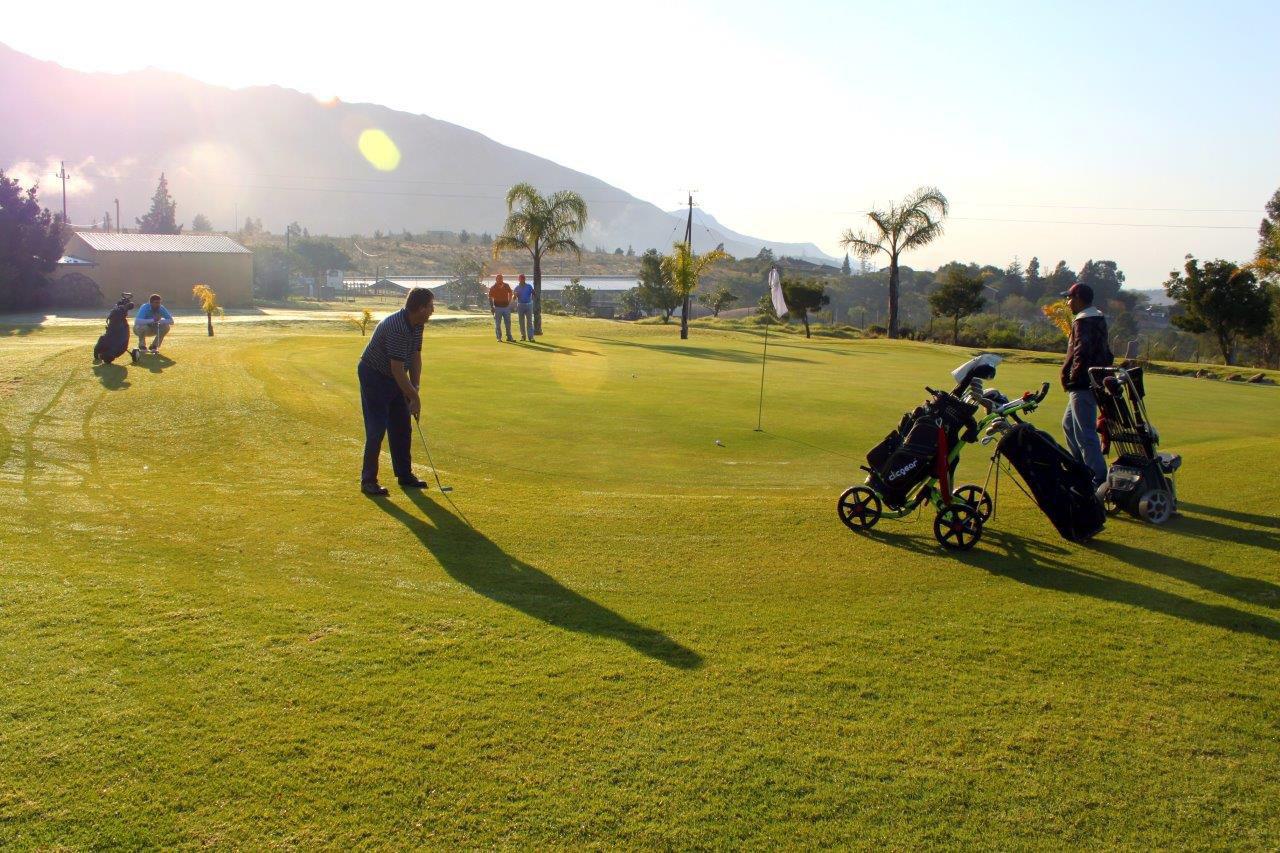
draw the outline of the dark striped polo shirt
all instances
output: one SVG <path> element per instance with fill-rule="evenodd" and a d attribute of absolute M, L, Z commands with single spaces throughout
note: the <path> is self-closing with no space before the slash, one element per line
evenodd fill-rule
<path fill-rule="evenodd" d="M 407 370 L 409 360 L 413 354 L 421 351 L 422 345 L 423 325 L 413 326 L 409 323 L 407 311 L 402 309 L 384 318 L 378 323 L 361 357 L 361 362 L 374 370 L 391 377 L 390 361 L 395 360 L 405 363 Z"/>

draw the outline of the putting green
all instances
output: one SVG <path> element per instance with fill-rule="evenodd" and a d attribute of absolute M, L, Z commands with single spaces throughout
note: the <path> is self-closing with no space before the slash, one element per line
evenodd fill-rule
<path fill-rule="evenodd" d="M 91 368 L 91 340 L 74 328 L 0 337 L 0 846 L 793 846 L 1278 846 L 1278 709 L 1280 390 L 1167 376 L 1150 377 L 1150 409 L 1168 448 L 1184 455 L 1183 516 L 1162 530 L 1119 518 L 1090 546 L 1064 543 L 1026 497 L 1007 484 L 978 550 L 957 557 L 940 551 L 927 516 L 855 536 L 836 520 L 835 497 L 857 480 L 860 457 L 969 352 L 905 342 L 774 339 L 766 379 L 765 432 L 755 432 L 759 337 L 697 328 L 685 344 L 675 328 L 551 318 L 543 345 L 498 344 L 480 322 L 433 325 L 426 334 L 426 429 L 454 507 L 435 490 L 375 502 L 357 493 L 361 432 L 354 366 L 364 340 L 339 324 L 228 324 L 211 340 L 195 322 L 178 326 L 162 357 L 135 366 Z M 1052 366 L 1008 362 L 993 385 L 1015 393 L 1055 377 Z M 1058 435 L 1063 396 L 1055 389 L 1033 421 Z M 984 480 L 987 453 L 969 449 L 960 481 Z"/>

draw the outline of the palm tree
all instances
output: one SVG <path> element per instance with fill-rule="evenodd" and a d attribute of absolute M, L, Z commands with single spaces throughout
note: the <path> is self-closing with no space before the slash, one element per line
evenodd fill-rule
<path fill-rule="evenodd" d="M 867 214 L 875 229 L 873 233 L 863 231 L 856 234 L 849 228 L 842 235 L 841 246 L 866 259 L 882 251 L 889 256 L 889 305 L 888 334 L 890 338 L 898 337 L 899 257 L 903 252 L 924 246 L 939 237 L 943 231 L 942 219 L 949 211 L 949 202 L 938 189 L 931 187 L 920 187 L 898 204 L 884 210 L 874 209 Z"/>
<path fill-rule="evenodd" d="M 661 264 L 663 275 L 686 309 L 682 313 L 680 339 L 688 339 L 688 315 L 689 297 L 698 285 L 701 274 L 713 263 L 726 257 L 726 253 L 718 248 L 699 257 L 694 256 L 688 245 L 682 242 L 673 245 L 673 254 L 662 258 Z"/>
<path fill-rule="evenodd" d="M 534 311 L 535 334 L 542 335 L 541 310 L 541 265 L 544 255 L 567 251 L 580 260 L 581 248 L 573 238 L 584 230 L 588 215 L 586 203 L 578 193 L 565 190 L 543 197 L 532 184 L 522 182 L 512 187 L 507 194 L 508 215 L 501 234 L 495 238 L 492 249 L 495 260 L 503 250 L 515 249 L 529 252 L 533 263 Z"/>

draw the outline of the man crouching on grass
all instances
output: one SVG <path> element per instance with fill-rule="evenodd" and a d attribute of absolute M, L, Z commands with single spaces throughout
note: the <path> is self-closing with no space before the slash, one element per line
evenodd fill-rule
<path fill-rule="evenodd" d="M 389 491 L 378 483 L 378 467 L 384 433 L 387 437 L 394 472 L 400 485 L 409 488 L 424 488 L 428 485 L 413 474 L 411 459 L 411 417 L 419 417 L 421 405 L 419 393 L 422 366 L 421 351 L 424 325 L 433 312 L 434 302 L 432 291 L 424 288 L 413 288 L 407 295 L 404 308 L 383 319 L 374 330 L 359 362 L 358 373 L 366 438 L 361 479 L 362 493 L 384 497 Z"/>

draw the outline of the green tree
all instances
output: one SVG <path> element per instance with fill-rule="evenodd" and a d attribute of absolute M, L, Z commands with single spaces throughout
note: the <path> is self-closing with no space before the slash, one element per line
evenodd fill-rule
<path fill-rule="evenodd" d="M 1066 291 L 1077 279 L 1076 273 L 1067 266 L 1065 260 L 1060 260 L 1056 265 L 1053 271 L 1046 277 L 1042 297 L 1058 298 L 1059 293 Z"/>
<path fill-rule="evenodd" d="M 576 315 L 590 314 L 592 299 L 592 292 L 583 285 L 578 277 L 573 277 L 562 291 L 562 301 L 567 311 Z"/>
<path fill-rule="evenodd" d="M 1277 189 L 1264 207 L 1265 215 L 1259 226 L 1259 236 L 1260 244 L 1265 244 L 1275 230 L 1280 229 L 1280 189 Z"/>
<path fill-rule="evenodd" d="M 458 236 L 459 243 L 463 245 L 469 244 L 473 236 L 465 229 L 463 229 Z"/>
<path fill-rule="evenodd" d="M 300 224 L 296 221 L 292 221 L 286 228 L 286 237 L 292 240 L 301 238 L 304 230 Z"/>
<path fill-rule="evenodd" d="M 1038 257 L 1033 257 L 1026 267 L 1024 275 L 1024 293 L 1030 301 L 1037 302 L 1044 294 L 1044 280 L 1040 273 L 1041 268 Z"/>
<path fill-rule="evenodd" d="M 586 201 L 577 193 L 566 189 L 544 197 L 529 183 L 520 183 L 510 188 L 506 198 L 508 213 L 502 233 L 494 240 L 492 251 L 495 258 L 504 250 L 523 250 L 530 254 L 533 265 L 534 311 L 535 334 L 542 335 L 541 308 L 542 261 L 545 255 L 562 252 L 570 253 L 580 260 L 582 253 L 581 247 L 574 238 L 582 233 L 585 228 L 588 216 Z"/>
<path fill-rule="evenodd" d="M 961 319 L 981 311 L 985 303 L 983 295 L 984 279 L 957 264 L 949 266 L 940 277 L 940 286 L 927 299 L 934 315 L 940 317 L 949 317 L 953 319 L 953 344 L 958 343 L 958 326 Z"/>
<path fill-rule="evenodd" d="M 482 260 L 466 254 L 458 254 L 453 260 L 450 280 L 444 286 L 445 294 L 448 298 L 457 302 L 465 309 L 474 298 L 478 307 L 484 305 L 488 295 L 488 290 L 484 282 L 486 275 L 486 265 Z"/>
<path fill-rule="evenodd" d="M 688 306 L 690 297 L 697 288 L 702 274 L 714 263 L 726 257 L 726 253 L 719 249 L 715 249 L 701 256 L 695 256 L 685 243 L 675 243 L 671 254 L 662 258 L 662 267 L 663 275 L 679 300 L 679 304 Z M 688 310 L 683 310 L 682 314 L 680 336 L 682 340 L 688 339 Z"/>
<path fill-rule="evenodd" d="M 661 312 L 663 323 L 668 323 L 673 312 L 680 303 L 680 299 L 664 275 L 662 264 L 662 256 L 656 249 L 648 249 L 641 258 L 638 291 L 639 296 L 646 308 Z"/>
<path fill-rule="evenodd" d="M 771 294 L 767 292 L 757 300 L 757 313 L 764 318 L 766 324 L 780 323 L 780 319 L 777 314 L 773 306 Z"/>
<path fill-rule="evenodd" d="M 830 303 L 830 297 L 825 291 L 825 283 L 815 279 L 784 281 L 782 285 L 785 299 L 790 312 L 797 315 L 804 325 L 806 338 L 810 338 L 809 312 L 819 310 Z"/>
<path fill-rule="evenodd" d="M 257 245 L 252 248 L 254 291 L 259 297 L 274 301 L 282 301 L 286 299 L 289 291 L 289 269 L 296 264 L 293 254 L 282 248 L 271 246 Z"/>
<path fill-rule="evenodd" d="M 213 231 L 213 226 L 210 220 L 203 214 L 198 214 L 192 219 L 191 231 L 203 233 Z"/>
<path fill-rule="evenodd" d="M 634 287 L 620 294 L 620 305 L 624 319 L 637 319 L 644 315 L 647 307 L 638 287 Z"/>
<path fill-rule="evenodd" d="M 845 231 L 840 244 L 865 259 L 882 252 L 889 256 L 888 337 L 897 338 L 899 329 L 899 258 L 902 253 L 924 246 L 938 238 L 943 232 L 943 219 L 949 211 L 949 202 L 937 188 L 920 187 L 901 202 L 886 209 L 873 209 L 867 214 L 873 226 L 873 230 L 854 233 L 851 229 Z"/>
<path fill-rule="evenodd" d="M 1128 342 L 1137 338 L 1139 333 L 1138 323 L 1132 311 L 1126 309 L 1115 314 L 1111 319 L 1109 325 L 1109 330 L 1113 343 L 1112 349 L 1119 354 L 1126 351 Z"/>
<path fill-rule="evenodd" d="M 140 233 L 157 234 L 180 234 L 183 226 L 176 222 L 176 203 L 170 195 L 165 174 L 162 172 L 155 192 L 153 196 L 150 210 L 142 217 L 135 220 Z"/>
<path fill-rule="evenodd" d="M 34 185 L 24 191 L 15 179 L 8 179 L 0 169 L 0 311 L 28 308 L 40 304 L 49 282 L 48 276 L 54 271 L 70 232 L 61 216 L 41 208 L 38 202 L 38 186 Z"/>
<path fill-rule="evenodd" d="M 724 310 L 739 299 L 726 285 L 721 285 L 713 291 L 705 292 L 698 296 L 698 302 L 711 311 L 714 317 L 718 317 L 720 311 Z"/>
<path fill-rule="evenodd" d="M 304 264 L 314 275 L 318 284 L 322 280 L 328 270 L 340 270 L 349 269 L 351 265 L 351 259 L 345 252 L 331 243 L 321 240 L 301 240 L 294 246 L 294 251 Z"/>
<path fill-rule="evenodd" d="M 1094 261 L 1089 259 L 1082 269 L 1077 279 L 1080 283 L 1089 285 L 1094 293 L 1094 304 L 1105 305 L 1120 296 L 1121 288 L 1125 280 L 1124 272 L 1119 271 L 1117 263 L 1111 260 Z"/>
<path fill-rule="evenodd" d="M 846 252 L 843 261 L 841 268 L 842 275 L 850 276 L 852 271 L 851 268 L 850 257 L 848 252 Z"/>
<path fill-rule="evenodd" d="M 1213 336 L 1227 365 L 1234 364 L 1240 338 L 1256 337 L 1264 333 L 1271 319 L 1271 293 L 1259 283 L 1252 271 L 1225 260 L 1206 261 L 1202 268 L 1194 257 L 1188 255 L 1183 274 L 1173 270 L 1164 285 L 1166 292 L 1181 309 L 1181 313 L 1173 317 L 1173 325 L 1185 331 L 1199 334 L 1207 333 Z"/>

